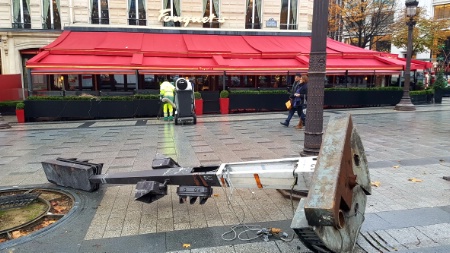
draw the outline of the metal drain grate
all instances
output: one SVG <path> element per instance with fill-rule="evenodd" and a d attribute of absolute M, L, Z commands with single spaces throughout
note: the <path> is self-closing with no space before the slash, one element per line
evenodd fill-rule
<path fill-rule="evenodd" d="M 19 194 L 3 196 L 0 196 L 0 210 L 6 210 L 8 209 L 20 207 L 28 205 L 38 198 L 40 194 L 41 193 L 26 193 L 22 194 Z"/>

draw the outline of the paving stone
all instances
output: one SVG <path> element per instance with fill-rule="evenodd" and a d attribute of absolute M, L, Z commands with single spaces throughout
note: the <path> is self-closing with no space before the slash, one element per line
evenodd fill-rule
<path fill-rule="evenodd" d="M 272 253 L 281 252 L 277 245 L 274 241 L 268 241 L 270 242 L 265 242 L 246 244 L 242 244 L 234 245 L 235 252 L 238 253 L 251 253 L 255 252 L 264 253 Z"/>

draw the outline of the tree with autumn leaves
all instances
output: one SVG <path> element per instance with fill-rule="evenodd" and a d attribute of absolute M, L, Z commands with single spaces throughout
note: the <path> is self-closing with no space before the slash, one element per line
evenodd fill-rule
<path fill-rule="evenodd" d="M 341 33 L 348 38 L 351 44 L 359 47 L 372 49 L 377 42 L 381 40 L 387 40 L 397 47 L 406 49 L 408 28 L 406 24 L 408 19 L 405 14 L 395 18 L 395 13 L 406 13 L 404 6 L 401 10 L 397 10 L 397 2 L 393 0 L 382 1 L 378 0 L 343 0 L 341 1 L 333 1 L 329 7 L 329 36 L 336 39 L 335 34 Z M 440 51 L 442 43 L 446 40 L 448 35 L 444 30 L 450 26 L 447 20 L 440 20 L 427 17 L 425 10 L 418 8 L 418 13 L 415 18 L 416 22 L 414 29 L 413 53 L 420 53 L 429 50 L 436 53 Z"/>
<path fill-rule="evenodd" d="M 414 18 L 416 22 L 413 31 L 413 46 L 412 50 L 413 54 L 425 52 L 431 50 L 434 54 L 438 54 L 443 49 L 442 45 L 450 34 L 445 31 L 450 25 L 449 21 L 445 19 L 437 19 L 428 17 L 425 10 L 419 7 L 417 14 Z M 390 36 L 392 44 L 399 48 L 407 48 L 408 30 L 408 26 L 405 24 L 408 22 L 409 18 L 404 15 L 391 24 L 391 28 L 393 32 Z M 406 13 L 404 9 L 402 13 Z"/>
<path fill-rule="evenodd" d="M 391 27 L 389 26 L 394 20 L 394 15 L 396 8 L 396 2 L 393 0 L 389 1 L 371 0 L 342 0 L 340 1 L 333 1 L 329 6 L 329 33 L 330 35 L 343 33 L 342 34 L 346 37 L 350 38 L 350 44 L 363 48 L 373 48 L 376 42 L 383 39 L 383 36 L 391 33 Z"/>

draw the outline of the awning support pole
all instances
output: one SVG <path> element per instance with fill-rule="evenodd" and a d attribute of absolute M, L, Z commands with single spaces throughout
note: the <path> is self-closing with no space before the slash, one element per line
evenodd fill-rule
<path fill-rule="evenodd" d="M 290 72 L 288 69 L 286 79 L 286 84 L 288 88 L 290 84 L 290 80 L 291 81 L 289 77 L 290 76 Z M 280 86 L 281 84 L 281 79 L 280 81 Z"/>
<path fill-rule="evenodd" d="M 225 90 L 226 86 L 226 71 L 224 71 L 223 78 L 223 89 L 221 90 Z"/>
<path fill-rule="evenodd" d="M 347 89 L 348 87 L 348 70 L 346 70 L 345 73 L 345 83 Z"/>
<path fill-rule="evenodd" d="M 32 96 L 32 82 L 33 84 L 32 80 L 31 69 L 27 69 L 28 85 L 27 93 L 28 97 Z M 23 96 L 25 100 L 24 94 L 25 95 L 23 90 Z"/>
<path fill-rule="evenodd" d="M 136 78 L 136 82 L 135 91 L 136 95 L 138 92 L 139 82 L 140 84 L 139 79 L 140 81 L 139 74 L 139 73 L 137 69 L 135 70 Z"/>

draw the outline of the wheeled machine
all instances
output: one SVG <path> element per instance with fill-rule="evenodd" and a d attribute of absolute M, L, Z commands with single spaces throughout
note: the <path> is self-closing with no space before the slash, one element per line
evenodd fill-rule
<path fill-rule="evenodd" d="M 182 124 L 189 122 L 196 124 L 197 120 L 195 112 L 194 95 L 193 87 L 189 81 L 183 78 L 178 78 L 175 84 L 175 102 L 177 109 L 174 116 L 174 121 L 175 125 Z"/>

